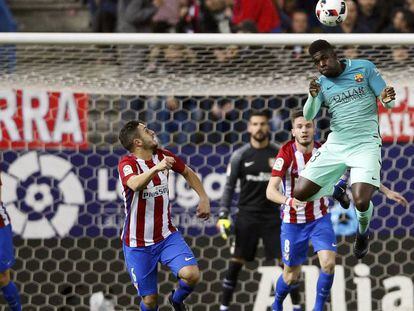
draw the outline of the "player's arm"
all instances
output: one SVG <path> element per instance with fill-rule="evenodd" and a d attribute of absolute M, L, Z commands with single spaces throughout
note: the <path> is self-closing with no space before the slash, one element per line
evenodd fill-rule
<path fill-rule="evenodd" d="M 383 193 L 387 198 L 400 204 L 406 207 L 408 206 L 408 202 L 400 193 L 393 191 L 384 185 L 382 184 L 380 184 L 380 186 L 379 191 Z"/>
<path fill-rule="evenodd" d="M 153 178 L 155 174 L 156 174 L 161 171 L 171 169 L 175 162 L 175 160 L 173 157 L 165 156 L 162 161 L 161 161 L 156 165 L 149 170 L 141 174 L 132 176 L 127 180 L 126 185 L 131 189 L 134 191 L 138 191 L 144 189 Z"/>
<path fill-rule="evenodd" d="M 312 120 L 315 118 L 319 111 L 323 102 L 321 92 L 320 93 L 321 88 L 319 83 L 318 83 L 316 78 L 314 78 L 310 81 L 309 88 L 309 94 L 306 102 L 303 109 L 304 117 L 307 121 Z"/>
<path fill-rule="evenodd" d="M 183 172 L 181 174 L 186 180 L 189 186 L 196 191 L 200 199 L 197 209 L 197 217 L 207 220 L 209 218 L 210 214 L 210 204 L 209 199 L 207 195 L 200 179 L 191 168 L 186 165 Z"/>
<path fill-rule="evenodd" d="M 385 82 L 380 73 L 376 67 L 372 62 L 367 61 L 368 83 L 371 89 L 375 95 L 384 107 L 389 109 L 394 107 L 396 94 L 394 88 L 390 86 L 387 87 Z"/>
<path fill-rule="evenodd" d="M 227 174 L 226 181 L 222 197 L 220 202 L 219 217 L 217 223 L 217 227 L 220 233 L 222 238 L 226 240 L 230 234 L 231 222 L 230 214 L 231 210 L 231 205 L 235 189 L 239 176 L 239 172 L 241 160 L 242 155 L 240 151 L 236 151 L 232 156 L 228 165 L 227 170 Z"/>
<path fill-rule="evenodd" d="M 267 199 L 275 203 L 280 204 L 285 204 L 290 206 L 296 209 L 301 206 L 305 206 L 306 202 L 302 202 L 294 198 L 288 197 L 282 194 L 279 190 L 282 179 L 278 176 L 272 176 L 269 181 L 266 191 L 266 195 Z"/>

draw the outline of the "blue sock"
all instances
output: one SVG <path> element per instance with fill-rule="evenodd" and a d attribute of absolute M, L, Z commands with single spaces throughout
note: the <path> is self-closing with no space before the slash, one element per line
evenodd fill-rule
<path fill-rule="evenodd" d="M 185 298 L 187 298 L 194 289 L 194 287 L 189 286 L 189 285 L 180 279 L 178 283 L 179 284 L 177 289 L 175 289 L 172 299 L 175 303 L 179 303 L 179 304 L 183 302 Z"/>
<path fill-rule="evenodd" d="M 315 304 L 314 311 L 323 311 L 325 303 L 330 294 L 330 292 L 333 282 L 334 278 L 334 274 L 329 274 L 325 273 L 321 270 L 320 272 L 317 284 L 317 291 L 316 300 Z"/>
<path fill-rule="evenodd" d="M 291 291 L 292 287 L 285 283 L 283 279 L 283 273 L 279 278 L 276 285 L 275 296 L 275 300 L 273 306 L 273 310 L 276 311 L 282 311 L 283 309 L 283 302 L 286 297 L 289 293 Z"/>
<path fill-rule="evenodd" d="M 151 309 L 147 307 L 146 306 L 141 299 L 140 305 L 141 311 L 156 311 L 158 310 L 158 306 L 154 307 L 156 308 Z"/>
<path fill-rule="evenodd" d="M 8 303 L 12 311 L 21 311 L 22 309 L 18 290 L 16 286 L 13 282 L 10 281 L 7 285 L 1 288 L 3 295 L 5 299 Z"/>

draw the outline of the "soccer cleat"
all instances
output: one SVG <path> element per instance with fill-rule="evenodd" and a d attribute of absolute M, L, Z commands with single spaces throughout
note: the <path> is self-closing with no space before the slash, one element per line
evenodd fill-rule
<path fill-rule="evenodd" d="M 361 234 L 358 232 L 357 232 L 354 244 L 354 254 L 357 259 L 361 259 L 368 253 L 369 247 L 369 232 L 368 230 L 365 234 Z"/>
<path fill-rule="evenodd" d="M 173 308 L 174 311 L 188 311 L 188 309 L 184 303 L 177 303 L 173 301 L 173 297 L 175 290 L 173 290 L 170 295 L 168 299 L 169 302 Z"/>
<path fill-rule="evenodd" d="M 346 189 L 347 184 L 346 183 L 344 180 L 340 179 L 338 183 L 334 186 L 334 191 L 332 197 L 339 202 L 342 208 L 347 209 L 349 208 L 350 204 L 350 200 L 347 194 Z"/>
<path fill-rule="evenodd" d="M 302 310 L 301 306 L 293 306 L 293 309 L 291 310 L 296 311 L 302 311 Z"/>

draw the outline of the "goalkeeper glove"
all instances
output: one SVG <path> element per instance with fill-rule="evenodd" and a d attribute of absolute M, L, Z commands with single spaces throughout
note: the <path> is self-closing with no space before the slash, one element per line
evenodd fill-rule
<path fill-rule="evenodd" d="M 227 240 L 229 235 L 230 235 L 231 221 L 229 217 L 227 212 L 220 212 L 219 217 L 217 224 L 217 226 L 221 235 L 221 237 L 225 240 Z"/>

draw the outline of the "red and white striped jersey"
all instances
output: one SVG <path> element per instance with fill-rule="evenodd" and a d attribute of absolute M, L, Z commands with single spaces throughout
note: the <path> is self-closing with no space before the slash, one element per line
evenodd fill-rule
<path fill-rule="evenodd" d="M 161 241 L 177 230 L 171 220 L 171 209 L 169 200 L 168 177 L 168 170 L 157 173 L 148 184 L 145 189 L 135 192 L 127 186 L 128 179 L 134 176 L 144 173 L 162 161 L 165 156 L 169 156 L 174 157 L 176 161 L 172 168 L 173 171 L 180 173 L 184 172 L 185 166 L 183 161 L 171 152 L 163 149 L 157 149 L 153 155 L 151 160 L 147 161 L 137 158 L 133 153 L 122 157 L 118 165 L 119 175 L 123 187 L 123 191 L 125 210 L 125 220 L 122 233 L 122 239 L 127 246 L 132 247 L 142 247 L 151 245 Z"/>
<path fill-rule="evenodd" d="M 283 194 L 288 197 L 293 197 L 296 180 L 308 161 L 321 145 L 317 142 L 315 142 L 315 146 L 311 153 L 304 154 L 296 149 L 296 145 L 294 140 L 292 140 L 282 146 L 276 158 L 272 171 L 272 176 L 277 176 L 283 179 L 282 180 Z M 328 201 L 325 197 L 312 202 L 308 202 L 305 207 L 299 208 L 296 210 L 288 205 L 282 204 L 282 221 L 286 223 L 306 223 L 322 217 L 328 213 Z"/>
<path fill-rule="evenodd" d="M 0 228 L 2 228 L 10 224 L 10 220 L 9 215 L 8 215 L 6 210 L 5 207 L 1 201 L 0 202 Z M 0 186 L 2 185 L 1 178 L 0 179 Z"/>

